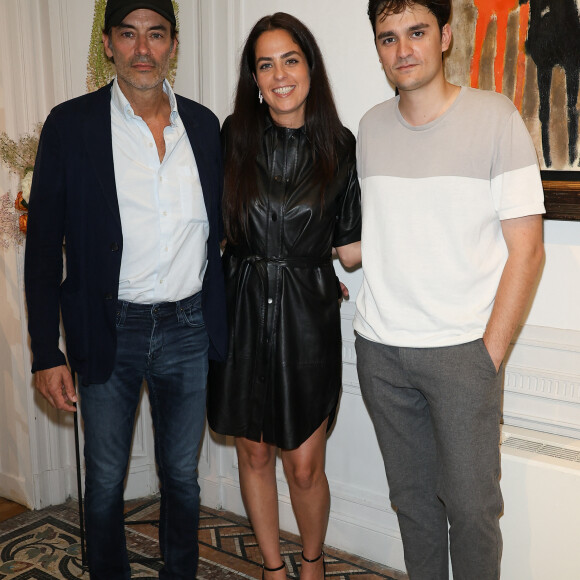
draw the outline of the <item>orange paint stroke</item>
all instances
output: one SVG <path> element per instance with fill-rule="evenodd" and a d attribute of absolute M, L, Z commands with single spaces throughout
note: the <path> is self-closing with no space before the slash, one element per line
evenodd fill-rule
<path fill-rule="evenodd" d="M 514 104 L 521 113 L 522 108 L 525 83 L 525 71 L 526 67 L 525 46 L 529 22 L 529 11 L 530 13 L 529 3 L 521 4 L 520 6 L 518 53 L 517 61 L 516 84 L 514 99 Z"/>
<path fill-rule="evenodd" d="M 496 42 L 496 51 L 494 63 L 494 75 L 495 91 L 502 93 L 504 66 L 507 37 L 507 26 L 510 13 L 518 8 L 518 0 L 472 0 L 477 10 L 477 16 L 473 55 L 471 63 L 470 80 L 471 87 L 478 87 L 481 61 L 484 41 L 491 21 L 495 19 L 497 23 Z M 523 97 L 523 82 L 525 74 L 525 62 L 524 45 L 527 32 L 527 24 L 530 6 L 526 3 L 520 7 L 519 37 L 518 48 L 516 94 L 516 99 L 520 91 Z"/>

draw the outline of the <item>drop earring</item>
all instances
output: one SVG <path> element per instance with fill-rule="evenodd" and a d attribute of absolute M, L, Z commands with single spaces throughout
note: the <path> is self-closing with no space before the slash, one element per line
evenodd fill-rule
<path fill-rule="evenodd" d="M 258 96 L 260 104 L 262 104 L 263 100 L 263 96 L 260 89 L 259 88 L 259 92 Z"/>

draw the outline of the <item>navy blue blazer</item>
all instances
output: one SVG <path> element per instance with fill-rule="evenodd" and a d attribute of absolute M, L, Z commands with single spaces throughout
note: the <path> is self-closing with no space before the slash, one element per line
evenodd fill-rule
<path fill-rule="evenodd" d="M 114 367 L 116 347 L 116 311 L 123 240 L 114 173 L 110 112 L 111 84 L 97 91 L 63 103 L 52 110 L 42 129 L 31 189 L 25 259 L 25 282 L 33 372 L 65 364 L 65 357 L 59 346 L 61 312 L 66 342 L 66 352 L 71 368 L 80 375 L 85 383 L 102 383 L 108 379 Z M 203 315 L 210 340 L 210 358 L 223 359 L 226 351 L 227 336 L 224 286 L 219 247 L 223 234 L 221 203 L 223 183 L 219 122 L 213 113 L 196 102 L 177 96 L 177 105 L 196 159 L 209 222 L 208 261 L 202 288 Z M 66 272 L 63 281 L 63 240 L 65 244 Z"/>

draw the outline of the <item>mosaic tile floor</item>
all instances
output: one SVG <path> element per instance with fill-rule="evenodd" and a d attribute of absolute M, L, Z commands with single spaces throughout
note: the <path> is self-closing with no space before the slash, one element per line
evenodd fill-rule
<path fill-rule="evenodd" d="M 88 573 L 83 570 L 79 534 L 77 504 L 73 501 L 35 512 L 27 512 L 0 523 L 0 580 L 70 580 L 77 579 L 88 580 Z M 261 578 L 261 559 L 253 533 L 246 519 L 230 513 L 202 507 L 199 533 L 200 557 L 198 580 L 233 580 Z M 160 566 L 157 538 L 158 497 L 126 503 L 126 520 L 147 523 L 127 524 L 126 531 L 133 578 L 155 579 Z M 405 580 L 405 576 L 370 562 L 330 548 L 325 548 L 326 556 L 327 578 L 338 580 Z M 299 578 L 300 548 L 297 536 L 283 533 L 282 550 L 290 578 Z"/>

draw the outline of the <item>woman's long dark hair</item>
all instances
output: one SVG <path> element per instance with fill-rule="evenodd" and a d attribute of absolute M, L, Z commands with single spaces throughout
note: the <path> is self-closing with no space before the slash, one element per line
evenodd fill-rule
<path fill-rule="evenodd" d="M 249 34 L 242 52 L 239 77 L 233 113 L 229 120 L 225 150 L 225 179 L 223 203 L 224 221 L 227 239 L 235 244 L 247 234 L 248 208 L 257 194 L 257 179 L 256 160 L 262 138 L 267 109 L 267 103 L 259 103 L 258 88 L 253 76 L 256 71 L 255 47 L 258 39 L 265 31 L 286 30 L 306 56 L 310 73 L 310 88 L 305 105 L 305 131 L 313 149 L 316 183 L 320 186 L 322 199 L 327 185 L 335 175 L 338 161 L 337 147 L 347 142 L 347 133 L 339 119 L 321 52 L 310 30 L 296 18 L 282 11 L 269 16 L 265 16 L 257 22 Z"/>

